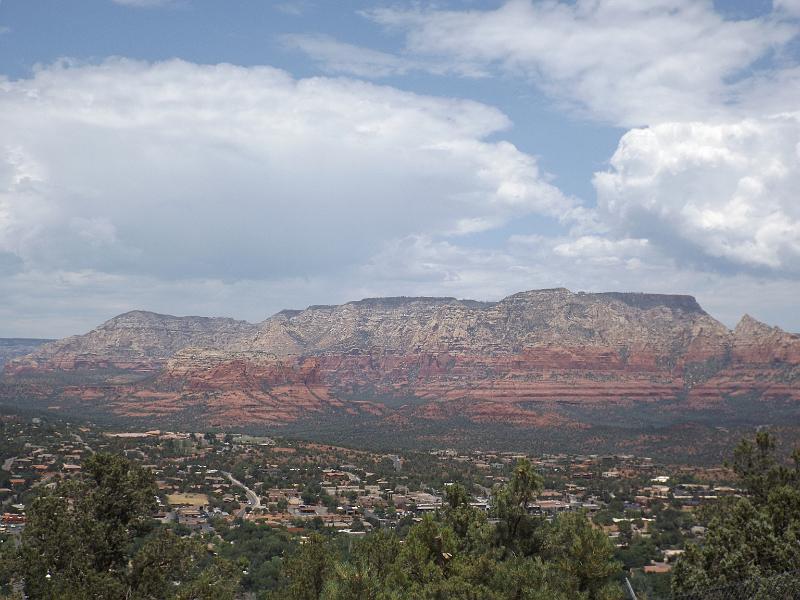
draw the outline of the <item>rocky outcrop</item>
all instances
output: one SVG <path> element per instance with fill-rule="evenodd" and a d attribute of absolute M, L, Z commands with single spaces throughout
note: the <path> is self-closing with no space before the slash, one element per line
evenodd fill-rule
<path fill-rule="evenodd" d="M 156 371 L 177 351 L 188 346 L 225 349 L 255 331 L 255 326 L 245 322 L 227 318 L 187 317 L 176 317 L 144 311 L 132 311 L 118 316 L 104 323 L 87 334 L 70 337 L 47 344 L 25 357 L 12 361 L 6 368 L 6 373 L 19 374 L 47 371 L 66 371 L 106 369 L 111 370 Z"/>
<path fill-rule="evenodd" d="M 748 397 L 762 401 L 800 400 L 800 335 L 788 333 L 776 327 L 771 327 L 745 315 L 732 332 L 730 342 L 725 353 L 711 358 L 711 365 L 715 371 L 712 377 L 691 389 L 690 398 L 697 402 L 715 401 L 722 397 Z"/>
<path fill-rule="evenodd" d="M 59 394 L 127 416 L 166 415 L 191 412 L 211 423 L 285 423 L 318 414 L 365 414 L 390 420 L 465 418 L 480 423 L 505 423 L 535 427 L 585 427 L 581 410 L 656 404 L 672 411 L 704 410 L 743 395 L 756 400 L 800 401 L 800 337 L 760 323 L 746 316 L 733 332 L 710 316 L 690 296 L 614 293 L 573 293 L 565 289 L 525 291 L 493 303 L 441 298 L 374 298 L 333 306 L 313 306 L 301 311 L 283 311 L 256 325 L 235 320 L 166 316 L 136 311 L 115 318 L 87 334 L 56 342 L 6 366 L 6 380 L 19 382 L 42 373 L 101 373 L 101 384 L 67 386 Z M 120 371 L 148 375 L 135 382 L 119 377 Z"/>
<path fill-rule="evenodd" d="M 444 351 L 495 354 L 512 352 L 523 347 L 548 345 L 625 347 L 633 345 L 681 351 L 698 335 L 727 336 L 727 329 L 703 311 L 692 297 L 648 294 L 575 294 L 565 289 L 522 292 L 508 297 L 497 303 L 483 303 L 445 298 L 386 298 L 368 299 L 337 306 L 310 307 L 297 313 L 280 313 L 261 324 L 252 344 L 241 349 L 268 351 L 277 354 L 366 352 L 377 348 L 392 352 Z"/>

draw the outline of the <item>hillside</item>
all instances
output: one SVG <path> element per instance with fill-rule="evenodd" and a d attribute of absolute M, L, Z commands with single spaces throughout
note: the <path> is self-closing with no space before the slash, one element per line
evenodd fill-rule
<path fill-rule="evenodd" d="M 137 311 L 118 316 L 88 333 L 47 344 L 5 366 L 4 398 L 21 396 L 66 410 L 80 409 L 127 419 L 180 421 L 205 426 L 330 428 L 341 422 L 357 431 L 361 425 L 412 431 L 458 422 L 468 426 L 584 432 L 624 420 L 631 427 L 665 426 L 696 419 L 715 424 L 752 424 L 797 417 L 800 395 L 800 337 L 766 325 L 746 316 L 732 332 L 704 311 L 691 296 L 613 293 L 574 293 L 564 289 L 525 291 L 492 303 L 442 298 L 380 298 L 281 312 L 257 324 L 220 318 L 174 317 Z"/>
<path fill-rule="evenodd" d="M 45 339 L 23 338 L 0 338 L 0 369 L 6 363 L 12 359 L 32 353 L 41 346 L 55 340 Z"/>

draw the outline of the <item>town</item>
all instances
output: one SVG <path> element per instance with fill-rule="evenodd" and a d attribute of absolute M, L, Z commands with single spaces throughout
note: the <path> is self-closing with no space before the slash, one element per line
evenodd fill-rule
<path fill-rule="evenodd" d="M 0 495 L 2 514 L 0 533 L 5 544 L 15 539 L 25 527 L 25 509 L 39 489 L 80 474 L 82 461 L 94 452 L 119 453 L 152 471 L 158 485 L 158 512 L 153 516 L 185 536 L 203 535 L 231 553 L 231 542 L 245 529 L 256 537 L 275 533 L 281 541 L 263 561 L 279 558 L 286 546 L 303 541 L 310 532 L 320 531 L 343 536 L 363 536 L 375 528 L 391 528 L 401 533 L 426 514 L 441 509 L 446 488 L 458 482 L 472 495 L 471 506 L 491 515 L 493 488 L 508 481 L 510 472 L 519 460 L 529 460 L 542 476 L 546 486 L 527 507 L 528 513 L 548 520 L 562 512 L 581 511 L 613 541 L 618 559 L 641 588 L 668 589 L 670 568 L 688 540 L 702 538 L 705 532 L 695 516 L 698 508 L 723 496 L 741 493 L 730 485 L 732 474 L 726 468 L 660 464 L 650 458 L 627 455 L 527 455 L 522 453 L 482 451 L 466 453 L 443 449 L 399 455 L 292 440 L 221 432 L 122 431 L 56 420 L 8 415 L 2 417 L 3 447 Z M 273 578 L 277 565 L 272 561 L 267 579 Z"/>

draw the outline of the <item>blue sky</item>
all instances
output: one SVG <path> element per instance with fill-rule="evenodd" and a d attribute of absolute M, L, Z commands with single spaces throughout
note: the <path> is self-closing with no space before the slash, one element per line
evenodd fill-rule
<path fill-rule="evenodd" d="M 720 2 L 657 0 L 390 2 L 135 0 L 38 1 L 2 0 L 0 10 L 0 211 L 1 335 L 59 336 L 82 331 L 124 310 L 142 308 L 179 314 L 216 314 L 259 320 L 282 308 L 343 301 L 369 295 L 437 294 L 493 300 L 518 290 L 563 285 L 575 290 L 634 290 L 693 294 L 713 314 L 732 327 L 744 312 L 791 330 L 800 330 L 795 300 L 800 289 L 800 212 L 795 191 L 800 181 L 798 27 L 800 4 L 795 0 Z"/>
<path fill-rule="evenodd" d="M 281 40 L 285 34 L 324 34 L 355 44 L 387 52 L 400 52 L 404 36 L 385 30 L 358 13 L 378 5 L 373 2 L 262 2 L 250 0 L 173 2 L 144 8 L 101 0 L 88 0 L 67 8 L 58 0 L 32 2 L 3 0 L 0 19 L 11 30 L 1 37 L 0 72 L 11 78 L 28 77 L 35 64 L 50 64 L 63 57 L 95 62 L 114 55 L 149 61 L 177 58 L 208 65 L 223 62 L 246 66 L 269 65 L 286 70 L 299 78 L 326 74 L 319 64 Z M 443 77 L 417 72 L 402 76 L 381 77 L 379 82 L 424 94 L 470 98 L 499 107 L 512 119 L 514 126 L 502 136 L 526 151 L 539 156 L 544 169 L 558 177 L 559 187 L 592 200 L 591 173 L 604 166 L 624 130 L 605 124 L 572 119 L 553 107 L 548 98 L 512 78 L 475 78 Z M 449 6 L 497 7 L 502 2 L 461 2 Z M 748 1 L 740 8 L 753 12 Z M 580 153 L 575 153 L 576 140 L 580 140 Z"/>

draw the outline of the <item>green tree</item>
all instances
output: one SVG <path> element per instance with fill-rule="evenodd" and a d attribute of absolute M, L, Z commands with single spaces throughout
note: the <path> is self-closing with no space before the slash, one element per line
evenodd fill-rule
<path fill-rule="evenodd" d="M 797 488 L 800 483 L 800 449 L 796 449 L 793 454 L 793 468 L 780 464 L 776 456 L 776 438 L 767 431 L 759 431 L 753 442 L 743 439 L 734 451 L 734 458 L 731 466 L 738 477 L 740 482 L 757 505 L 765 504 L 769 499 L 769 494 L 778 487 L 789 486 Z"/>
<path fill-rule="evenodd" d="M 445 506 L 443 510 L 443 520 L 453 531 L 460 541 L 461 551 L 474 554 L 478 554 L 486 551 L 492 542 L 492 528 L 488 525 L 486 514 L 482 511 L 470 505 L 470 498 L 462 484 L 454 484 L 447 487 L 445 491 Z"/>
<path fill-rule="evenodd" d="M 776 456 L 776 440 L 766 432 L 759 432 L 754 441 L 743 440 L 734 452 L 733 468 L 748 496 L 741 498 L 725 498 L 701 512 L 702 521 L 707 524 L 707 533 L 703 545 L 689 544 L 674 570 L 673 587 L 675 592 L 682 593 L 744 580 L 764 577 L 796 569 L 800 559 L 800 451 L 793 454 L 794 467 L 780 464 Z"/>
<path fill-rule="evenodd" d="M 84 462 L 84 479 L 63 482 L 34 500 L 28 512 L 28 521 L 21 540 L 21 573 L 24 580 L 26 593 L 33 598 L 64 598 L 77 597 L 89 588 L 97 598 L 116 598 L 125 593 L 124 573 L 127 567 L 127 549 L 134 536 L 144 530 L 155 507 L 155 485 L 151 474 L 128 460 L 109 454 L 95 454 Z"/>
<path fill-rule="evenodd" d="M 427 514 L 417 523 L 407 522 L 395 532 L 377 531 L 354 543 L 350 552 L 338 555 L 324 538 L 312 536 L 285 566 L 286 587 L 277 597 L 289 600 L 568 600 L 612 600 L 620 597 L 620 587 L 612 582 L 620 567 L 613 560 L 613 548 L 602 531 L 594 529 L 584 514 L 565 515 L 548 527 L 542 519 L 528 515 L 528 508 L 542 488 L 542 481 L 529 462 L 523 461 L 516 465 L 508 484 L 496 490 L 495 514 L 500 518 L 498 525 L 491 524 L 484 513 L 470 506 L 468 493 L 460 484 L 446 486 L 444 506 L 434 515 Z"/>
<path fill-rule="evenodd" d="M 238 575 L 229 562 L 212 558 L 199 540 L 185 540 L 164 528 L 157 528 L 151 516 L 155 506 L 156 485 L 150 472 L 124 458 L 109 454 L 96 454 L 84 461 L 84 479 L 61 482 L 35 499 L 28 511 L 28 521 L 22 535 L 17 564 L 26 595 L 32 599 L 92 599 L 211 598 L 231 599 L 238 584 Z"/>
<path fill-rule="evenodd" d="M 349 562 L 339 562 L 334 565 L 330 578 L 326 580 L 323 591 L 320 596 L 323 600 L 373 600 L 380 597 L 382 587 L 379 577 L 369 567 L 362 564 Z"/>
<path fill-rule="evenodd" d="M 574 600 L 575 596 L 572 590 L 565 588 L 563 579 L 552 564 L 547 564 L 539 557 L 512 557 L 498 563 L 493 573 L 491 586 L 501 598 L 512 600 Z"/>
<path fill-rule="evenodd" d="M 506 485 L 496 491 L 494 501 L 494 512 L 499 521 L 497 528 L 498 541 L 500 545 L 511 551 L 529 555 L 535 553 L 539 548 L 534 534 L 542 519 L 531 517 L 528 513 L 528 507 L 536 498 L 543 488 L 543 479 L 535 470 L 530 462 L 526 460 L 520 460 L 516 465 L 509 481 Z"/>
<path fill-rule="evenodd" d="M 584 594 L 591 600 L 618 597 L 620 588 L 611 581 L 620 572 L 620 565 L 614 559 L 614 547 L 603 531 L 594 527 L 583 512 L 570 512 L 558 516 L 545 530 L 543 545 L 543 558 L 551 564 L 565 577 L 576 592 Z"/>
<path fill-rule="evenodd" d="M 635 568 L 641 568 L 660 556 L 660 554 L 652 540 L 641 537 L 635 537 L 627 548 L 618 551 L 617 556 L 622 561 L 624 568 L 628 569 Z"/>
<path fill-rule="evenodd" d="M 327 580 L 336 564 L 336 555 L 329 541 L 320 534 L 314 533 L 302 544 L 296 553 L 285 562 L 284 571 L 286 582 L 284 590 L 278 597 L 287 600 L 318 600 L 321 596 Z"/>

